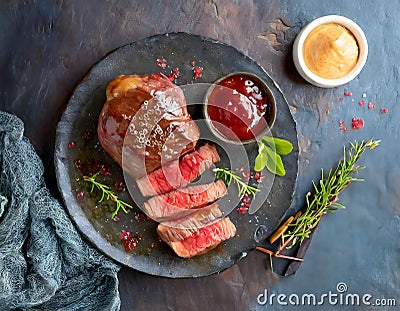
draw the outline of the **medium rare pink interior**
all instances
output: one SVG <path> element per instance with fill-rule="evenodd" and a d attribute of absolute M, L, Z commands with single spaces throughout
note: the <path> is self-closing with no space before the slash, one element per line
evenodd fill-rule
<path fill-rule="evenodd" d="M 194 151 L 184 156 L 178 161 L 174 161 L 166 164 L 155 171 L 137 180 L 137 185 L 143 196 L 151 196 L 157 194 L 167 193 L 175 189 L 182 188 L 195 179 L 213 164 L 220 160 L 219 156 L 214 145 L 206 144 Z"/>
<path fill-rule="evenodd" d="M 182 217 L 188 214 L 188 210 L 193 209 L 198 209 L 209 204 L 222 197 L 226 194 L 226 186 L 222 180 L 216 180 L 218 181 L 207 184 L 191 186 L 172 191 L 166 194 L 154 196 L 144 203 L 143 210 L 149 217 L 156 221 L 163 221 L 176 219 L 178 217 Z"/>
<path fill-rule="evenodd" d="M 208 251 L 214 248 L 222 242 L 232 237 L 236 234 L 236 228 L 229 218 L 228 216 L 217 221 L 214 221 L 210 224 L 197 230 L 183 229 L 170 227 L 160 224 L 157 229 L 160 236 L 174 251 L 179 257 L 187 258 L 203 254 Z"/>
<path fill-rule="evenodd" d="M 199 185 L 181 189 L 175 191 L 165 195 L 162 195 L 162 199 L 168 204 L 182 208 L 189 208 L 203 205 L 213 201 L 216 199 L 221 197 L 226 194 L 226 186 L 222 180 L 216 180 L 218 181 L 209 184 Z"/>
<path fill-rule="evenodd" d="M 236 230 L 235 230 L 226 223 L 229 218 L 225 218 L 218 222 L 202 228 L 197 231 L 193 233 L 193 235 L 185 239 L 180 241 L 186 250 L 191 253 L 210 248 L 212 246 L 216 246 L 222 241 L 227 239 L 231 237 L 235 234 Z"/>
<path fill-rule="evenodd" d="M 158 226 L 157 230 L 162 233 L 165 241 L 179 241 L 184 239 L 192 235 L 196 231 L 213 223 L 220 220 L 222 216 L 222 213 L 218 206 L 218 202 L 215 202 L 199 210 L 194 210 L 190 211 L 191 213 L 180 218 L 170 221 L 163 222 Z"/>

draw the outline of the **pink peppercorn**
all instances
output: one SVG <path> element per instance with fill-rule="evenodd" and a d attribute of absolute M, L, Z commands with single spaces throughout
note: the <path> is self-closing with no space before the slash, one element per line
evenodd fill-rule
<path fill-rule="evenodd" d="M 131 235 L 132 234 L 128 231 L 124 230 L 122 230 L 120 234 L 120 239 L 123 241 L 125 241 L 129 239 Z"/>
<path fill-rule="evenodd" d="M 237 209 L 238 214 L 246 214 L 248 211 L 248 207 L 242 206 L 238 208 Z"/>
<path fill-rule="evenodd" d="M 197 79 L 202 77 L 202 73 L 203 69 L 200 67 L 195 67 L 193 70 L 194 75 L 194 79 Z"/>
<path fill-rule="evenodd" d="M 146 219 L 146 215 L 142 213 L 141 212 L 138 216 L 138 220 L 141 221 L 147 220 Z"/>
<path fill-rule="evenodd" d="M 101 173 L 103 176 L 107 176 L 111 175 L 110 169 L 112 168 L 108 165 L 103 165 L 105 164 L 101 165 Z"/>
<path fill-rule="evenodd" d="M 119 179 L 118 179 L 116 180 L 115 180 L 114 184 L 114 188 L 118 191 L 126 191 L 126 186 L 123 180 Z"/>
<path fill-rule="evenodd" d="M 262 182 L 264 180 L 265 176 L 265 175 L 259 172 L 256 172 L 254 176 L 254 177 L 258 183 Z"/>
<path fill-rule="evenodd" d="M 178 78 L 180 76 L 180 72 L 178 67 L 177 67 L 173 69 L 168 76 L 168 77 L 171 82 Z"/>
<path fill-rule="evenodd" d="M 358 130 L 364 127 L 364 120 L 361 118 L 353 118 L 352 121 L 352 127 L 354 130 Z"/>
<path fill-rule="evenodd" d="M 76 198 L 79 200 L 83 200 L 84 198 L 84 193 L 85 192 L 81 191 L 76 194 Z"/>
<path fill-rule="evenodd" d="M 160 59 L 159 57 L 157 60 L 156 58 L 156 66 L 161 67 L 159 68 L 165 69 L 167 65 L 167 60 L 163 58 Z"/>

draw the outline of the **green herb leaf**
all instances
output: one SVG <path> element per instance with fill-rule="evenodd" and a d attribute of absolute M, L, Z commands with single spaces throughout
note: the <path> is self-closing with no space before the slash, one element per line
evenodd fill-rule
<path fill-rule="evenodd" d="M 283 163 L 282 159 L 280 155 L 286 155 L 290 153 L 293 149 L 293 145 L 288 141 L 283 139 L 265 136 L 259 141 L 258 150 L 258 154 L 255 160 L 254 171 L 258 172 L 262 170 L 266 167 L 272 173 L 278 176 L 285 176 L 286 172 Z"/>
<path fill-rule="evenodd" d="M 292 152 L 293 148 L 293 144 L 288 141 L 283 139 L 272 137 L 265 136 L 261 139 L 264 141 L 270 146 L 271 146 L 273 150 L 275 147 L 275 152 L 281 155 L 287 155 Z"/>
<path fill-rule="evenodd" d="M 255 159 L 254 171 L 258 172 L 262 171 L 267 164 L 268 160 L 268 158 L 266 152 L 260 152 Z"/>
<path fill-rule="evenodd" d="M 285 176 L 286 172 L 281 158 L 279 154 L 275 153 L 271 148 L 267 147 L 266 146 L 265 151 L 267 155 L 267 160 L 266 165 L 268 170 L 272 173 L 279 176 Z"/>

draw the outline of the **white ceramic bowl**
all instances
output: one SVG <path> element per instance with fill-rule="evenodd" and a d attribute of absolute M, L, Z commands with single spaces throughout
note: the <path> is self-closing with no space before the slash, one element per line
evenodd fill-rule
<path fill-rule="evenodd" d="M 360 72 L 366 63 L 368 52 L 368 45 L 366 37 L 360 26 L 350 19 L 339 15 L 328 15 L 316 19 L 303 28 L 296 38 L 293 47 L 293 60 L 296 68 L 303 78 L 310 83 L 316 86 L 324 88 L 330 88 L 342 85 L 347 83 L 354 79 Z M 303 45 L 305 40 L 312 30 L 318 26 L 326 23 L 336 23 L 345 27 L 353 34 L 357 42 L 359 50 L 359 55 L 357 63 L 351 71 L 346 75 L 337 79 L 329 79 L 323 78 L 315 74 L 306 66 L 303 55 Z"/>

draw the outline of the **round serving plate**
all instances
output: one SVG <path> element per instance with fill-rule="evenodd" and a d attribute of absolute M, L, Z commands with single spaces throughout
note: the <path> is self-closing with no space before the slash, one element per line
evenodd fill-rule
<path fill-rule="evenodd" d="M 69 214 L 82 234 L 106 255 L 124 265 L 149 274 L 174 278 L 206 276 L 219 272 L 233 265 L 274 231 L 282 216 L 290 206 L 297 179 L 299 154 L 296 126 L 286 101 L 280 90 L 264 69 L 253 60 L 232 47 L 200 36 L 182 33 L 173 33 L 150 37 L 119 48 L 113 51 L 93 66 L 89 72 L 77 86 L 57 127 L 55 154 L 55 163 L 58 186 Z M 142 74 L 161 72 L 167 75 L 175 68 L 179 68 L 180 75 L 174 82 L 183 87 L 197 83 L 205 83 L 209 84 L 230 73 L 237 72 L 249 72 L 256 75 L 268 85 L 275 99 L 276 105 L 276 118 L 271 135 L 289 140 L 294 146 L 294 151 L 283 159 L 287 176 L 273 178 L 262 204 L 254 213 L 239 214 L 234 206 L 229 216 L 237 228 L 237 235 L 205 254 L 187 259 L 181 258 L 174 254 L 167 244 L 159 241 L 156 231 L 157 223 L 145 217 L 137 206 L 125 214 L 121 210 L 118 214 L 119 222 L 110 218 L 114 207 L 113 202 L 106 201 L 99 203 L 101 195 L 97 190 L 90 192 L 90 185 L 84 181 L 81 171 L 77 169 L 77 162 L 85 168 L 102 164 L 110 174 L 106 176 L 99 175 L 99 180 L 113 188 L 115 183 L 124 179 L 122 170 L 100 146 L 96 132 L 98 116 L 106 100 L 105 91 L 109 82 L 119 75 Z M 120 237 L 123 229 L 142 238 L 137 247 L 130 252 L 126 251 Z M 257 154 L 257 143 L 244 146 L 250 163 L 254 163 L 254 159 Z M 202 117 L 202 105 L 193 105 L 188 108 L 194 119 Z M 125 201 L 134 204 L 127 191 L 114 191 Z M 194 79 L 193 64 L 202 68 L 202 77 Z M 157 63 L 157 59 L 164 59 L 168 62 L 166 68 L 161 68 Z M 226 163 L 225 154 L 221 151 L 221 162 Z M 195 94 L 200 98 L 205 94 Z M 206 131 L 205 127 L 200 127 L 201 131 Z"/>

